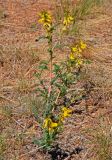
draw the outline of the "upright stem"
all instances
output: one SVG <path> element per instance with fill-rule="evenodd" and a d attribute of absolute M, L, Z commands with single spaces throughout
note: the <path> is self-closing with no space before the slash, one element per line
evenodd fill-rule
<path fill-rule="evenodd" d="M 49 42 L 48 40 L 49 47 L 50 61 L 50 76 L 49 74 L 50 78 L 49 91 L 49 95 L 47 96 L 50 96 L 52 89 L 52 83 L 51 85 L 52 81 L 52 74 L 53 60 L 53 55 L 52 42 L 52 33 L 50 33 L 49 36 Z"/>
<path fill-rule="evenodd" d="M 52 33 L 49 33 L 48 36 L 48 45 L 49 45 L 48 49 L 50 61 L 50 65 L 49 78 L 50 78 L 48 92 L 47 106 L 45 114 L 45 118 L 48 114 L 50 114 L 52 110 L 51 102 L 51 98 L 52 86 L 52 70 L 53 66 L 52 68 L 53 64 L 53 54 L 52 41 Z"/>
<path fill-rule="evenodd" d="M 52 90 L 52 83 L 51 85 L 52 79 L 52 56 L 50 56 L 50 78 L 49 91 L 49 97 L 50 95 L 50 94 Z"/>

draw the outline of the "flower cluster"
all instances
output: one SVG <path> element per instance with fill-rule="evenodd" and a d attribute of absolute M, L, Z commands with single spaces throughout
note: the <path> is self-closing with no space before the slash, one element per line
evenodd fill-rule
<path fill-rule="evenodd" d="M 71 116 L 72 110 L 66 107 L 63 107 L 60 114 L 59 115 L 59 120 L 58 118 L 57 122 L 55 122 L 52 120 L 53 119 L 49 117 L 45 118 L 43 125 L 43 128 L 48 130 L 49 133 L 53 133 L 54 132 L 62 125 L 64 120 L 66 119 L 64 118 Z"/>
<path fill-rule="evenodd" d="M 63 107 L 60 115 L 59 118 L 59 119 L 62 123 L 66 117 L 70 117 L 72 112 L 72 110 L 66 107 Z"/>
<path fill-rule="evenodd" d="M 74 19 L 71 15 L 67 15 L 66 17 L 65 15 L 63 22 L 63 26 L 62 30 L 65 31 L 66 31 L 69 26 L 73 23 Z"/>
<path fill-rule="evenodd" d="M 43 27 L 48 31 L 50 31 L 52 27 L 52 18 L 51 14 L 47 11 L 44 11 L 39 14 L 40 18 L 38 21 L 39 23 L 43 24 Z"/>
<path fill-rule="evenodd" d="M 83 64 L 83 60 L 82 55 L 81 53 L 85 50 L 84 49 L 88 48 L 87 47 L 86 43 L 85 43 L 81 40 L 79 44 L 72 47 L 71 50 L 71 54 L 70 52 L 69 58 L 71 62 L 75 62 L 76 66 L 81 66 Z"/>

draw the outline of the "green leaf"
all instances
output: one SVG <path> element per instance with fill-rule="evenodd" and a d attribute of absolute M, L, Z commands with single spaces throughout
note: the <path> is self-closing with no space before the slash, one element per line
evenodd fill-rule
<path fill-rule="evenodd" d="M 63 86 L 59 89 L 61 89 L 61 94 L 64 95 L 65 95 L 65 94 L 67 90 L 68 89 L 64 86 Z"/>
<path fill-rule="evenodd" d="M 42 70 L 48 70 L 48 69 L 47 65 L 43 64 L 39 66 L 39 69 Z"/>
<path fill-rule="evenodd" d="M 43 140 L 44 139 L 36 140 L 38 139 L 34 139 L 33 142 L 35 144 L 40 146 L 44 146 L 45 144 Z"/>
<path fill-rule="evenodd" d="M 39 69 L 42 70 L 48 70 L 48 61 L 44 61 L 46 60 L 42 61 L 41 62 L 39 66 Z"/>
<path fill-rule="evenodd" d="M 57 76 L 53 78 L 52 79 L 51 84 L 53 84 L 57 81 L 58 77 Z"/>
<path fill-rule="evenodd" d="M 53 72 L 57 74 L 61 69 L 61 67 L 59 65 L 55 64 L 54 63 L 54 68 Z"/>

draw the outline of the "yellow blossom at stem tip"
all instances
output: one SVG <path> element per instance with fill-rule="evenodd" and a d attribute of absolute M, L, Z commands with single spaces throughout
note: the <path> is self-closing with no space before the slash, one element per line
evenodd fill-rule
<path fill-rule="evenodd" d="M 40 19 L 38 21 L 41 23 L 51 23 L 52 22 L 52 18 L 50 13 L 47 11 L 42 11 L 39 15 Z"/>
<path fill-rule="evenodd" d="M 39 18 L 38 22 L 44 25 L 42 26 L 49 32 L 51 30 L 52 24 L 52 18 L 51 14 L 47 11 L 44 11 L 39 14 L 40 20 Z"/>

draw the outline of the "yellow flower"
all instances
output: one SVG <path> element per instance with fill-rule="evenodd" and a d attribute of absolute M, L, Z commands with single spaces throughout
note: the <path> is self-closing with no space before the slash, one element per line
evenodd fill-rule
<path fill-rule="evenodd" d="M 54 122 L 51 123 L 51 128 L 54 128 L 58 127 L 58 123 Z"/>
<path fill-rule="evenodd" d="M 78 52 L 78 48 L 76 47 L 72 47 L 72 51 L 74 52 Z"/>
<path fill-rule="evenodd" d="M 54 122 L 53 122 L 51 118 L 47 118 L 44 120 L 43 127 L 44 128 L 48 129 L 49 132 L 55 131 L 53 130 L 55 129 L 58 127 L 58 123 Z"/>
<path fill-rule="evenodd" d="M 72 24 L 72 23 L 74 19 L 73 17 L 68 15 L 69 16 L 64 17 L 63 24 L 63 25 L 67 26 L 71 24 Z"/>
<path fill-rule="evenodd" d="M 65 118 L 71 116 L 72 110 L 66 107 L 63 107 L 62 110 L 62 117 Z"/>
<path fill-rule="evenodd" d="M 40 23 L 42 23 L 44 28 L 48 31 L 50 31 L 50 30 L 52 26 L 52 18 L 50 13 L 46 11 L 44 11 L 39 14 L 40 18 L 38 21 Z"/>
<path fill-rule="evenodd" d="M 77 59 L 76 64 L 76 66 L 81 66 L 83 64 L 83 60 L 81 59 Z"/>
<path fill-rule="evenodd" d="M 52 18 L 50 13 L 46 11 L 44 11 L 39 14 L 40 17 L 39 22 L 42 23 L 51 23 L 52 22 Z"/>
<path fill-rule="evenodd" d="M 47 29 L 48 32 L 51 28 L 51 24 L 49 23 L 44 23 L 43 25 L 45 29 Z"/>
<path fill-rule="evenodd" d="M 52 132 L 58 127 L 58 123 L 52 122 L 51 123 L 48 129 L 50 131 L 48 132 Z"/>
<path fill-rule="evenodd" d="M 63 23 L 66 27 L 68 24 L 68 22 L 66 17 L 64 17 Z"/>
<path fill-rule="evenodd" d="M 85 44 L 82 40 L 81 43 L 80 41 L 81 49 L 83 49 L 87 48 L 86 42 Z"/>
<path fill-rule="evenodd" d="M 75 57 L 73 53 L 71 51 L 70 56 L 70 60 L 73 61 L 75 60 Z"/>
<path fill-rule="evenodd" d="M 46 118 L 44 121 L 43 128 L 48 128 L 52 122 L 53 121 L 49 118 Z"/>
<path fill-rule="evenodd" d="M 82 52 L 82 48 L 77 45 L 74 47 L 72 47 L 72 52 L 81 53 Z"/>
<path fill-rule="evenodd" d="M 68 19 L 69 22 L 71 22 L 75 19 L 71 16 L 69 16 Z"/>

